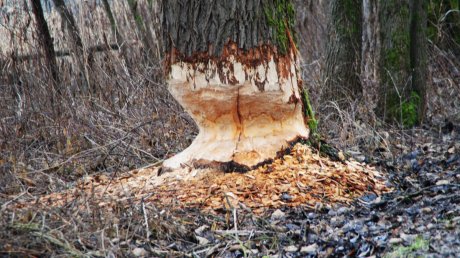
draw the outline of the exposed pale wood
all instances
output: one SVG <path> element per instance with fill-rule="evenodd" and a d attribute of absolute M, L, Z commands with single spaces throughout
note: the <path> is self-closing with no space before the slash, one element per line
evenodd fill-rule
<path fill-rule="evenodd" d="M 168 83 L 171 93 L 192 117 L 197 124 L 200 132 L 189 148 L 179 154 L 165 161 L 163 166 L 176 169 L 182 165 L 205 161 L 230 162 L 235 162 L 240 165 L 251 167 L 276 156 L 277 152 L 289 146 L 289 142 L 299 137 L 308 137 L 309 132 L 304 123 L 299 93 L 299 88 L 294 55 L 288 65 L 289 69 L 287 77 L 281 76 L 273 59 L 254 67 L 234 60 L 235 56 L 229 56 L 228 68 L 220 68 L 210 60 L 208 64 L 199 64 L 179 63 L 172 65 Z"/>

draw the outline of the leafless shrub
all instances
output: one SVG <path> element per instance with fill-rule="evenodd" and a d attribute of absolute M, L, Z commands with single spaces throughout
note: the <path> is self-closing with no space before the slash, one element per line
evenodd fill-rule
<path fill-rule="evenodd" d="M 81 70 L 78 64 L 82 59 L 69 52 L 69 40 L 61 28 L 63 22 L 53 9 L 47 15 L 47 21 L 54 39 L 56 52 L 61 54 L 58 60 L 60 80 L 60 94 L 51 86 L 50 77 L 42 56 L 35 29 L 35 23 L 27 2 L 11 1 L 5 5 L 11 8 L 1 14 L 0 34 L 3 40 L 0 55 L 0 102 L 0 166 L 11 174 L 2 174 L 2 181 L 12 182 L 7 175 L 15 175 L 21 183 L 21 189 L 15 189 L 16 193 L 26 190 L 33 192 L 48 192 L 67 187 L 66 182 L 91 173 L 122 171 L 161 160 L 167 156 L 184 148 L 190 143 L 196 130 L 193 122 L 169 94 L 163 81 L 160 58 L 154 60 L 147 56 L 136 32 L 134 22 L 124 1 L 113 1 L 113 11 L 126 42 L 117 42 L 110 29 L 110 24 L 102 8 L 94 1 L 74 1 L 72 6 L 83 42 L 84 50 L 89 56 L 84 66 L 88 74 Z M 111 44 L 126 45 L 129 55 L 122 55 L 120 50 L 91 52 L 93 46 L 107 46 Z M 145 13 L 154 13 L 153 7 L 145 1 L 139 1 L 139 8 Z M 86 84 L 86 75 L 90 80 Z"/>

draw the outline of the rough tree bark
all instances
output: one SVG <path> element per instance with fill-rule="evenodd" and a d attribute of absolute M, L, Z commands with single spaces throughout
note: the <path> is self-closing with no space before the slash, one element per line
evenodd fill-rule
<path fill-rule="evenodd" d="M 112 9 L 108 1 L 109 0 L 102 0 L 102 1 L 106 15 L 110 22 L 112 31 L 115 37 L 117 43 L 120 47 L 120 51 L 122 56 L 124 57 L 128 73 L 130 73 L 132 65 L 128 56 L 127 45 L 125 42 L 123 37 L 119 31 L 118 27 L 117 22 L 114 15 L 113 14 Z"/>
<path fill-rule="evenodd" d="M 87 68 L 89 57 L 91 55 L 86 55 L 83 46 L 83 42 L 74 17 L 70 10 L 67 7 L 64 0 L 52 0 L 60 16 L 62 21 L 64 24 L 70 38 L 71 47 L 74 51 L 75 56 L 74 57 L 77 61 L 80 67 L 81 73 L 83 73 L 85 79 L 86 87 L 88 90 L 91 86 L 90 85 L 89 73 Z"/>
<path fill-rule="evenodd" d="M 46 20 L 44 16 L 43 9 L 41 5 L 40 0 L 32 0 L 32 8 L 37 24 L 37 29 L 39 36 L 40 43 L 44 51 L 45 58 L 49 71 L 52 76 L 53 80 L 53 86 L 59 86 L 59 72 L 56 60 L 56 55 L 54 49 L 54 44 Z M 55 87 L 57 92 L 60 93 L 59 87 Z"/>
<path fill-rule="evenodd" d="M 167 78 L 170 92 L 192 117 L 199 127 L 199 134 L 188 149 L 163 162 L 165 168 L 177 168 L 182 165 L 219 164 L 224 169 L 237 168 L 245 171 L 274 157 L 292 141 L 300 137 L 308 137 L 309 131 L 305 124 L 301 96 L 302 82 L 298 74 L 298 55 L 294 41 L 294 9 L 291 1 L 279 0 L 237 0 L 215 1 L 185 0 L 162 0 L 163 19 L 162 24 Z"/>
<path fill-rule="evenodd" d="M 322 101 L 329 100 L 337 101 L 342 108 L 350 101 L 360 98 L 362 95 L 362 87 L 360 81 L 361 57 L 362 5 L 360 0 L 332 0 L 329 7 L 328 36 L 326 44 L 326 67 L 323 80 L 324 87 Z"/>
<path fill-rule="evenodd" d="M 426 81 L 427 77 L 427 36 L 426 32 L 427 28 L 427 1 L 415 0 L 411 0 L 410 7 L 411 11 L 410 34 L 410 62 L 412 82 L 411 102 L 415 105 L 416 119 L 415 123 L 418 124 L 422 123 L 426 112 L 426 91 L 427 85 Z"/>
<path fill-rule="evenodd" d="M 154 41 L 153 36 L 147 28 L 143 20 L 143 18 L 138 9 L 138 1 L 136 0 L 127 0 L 131 14 L 132 15 L 138 30 L 139 31 L 141 40 L 144 46 L 144 48 L 148 56 L 155 60 L 158 58 L 155 54 L 156 53 L 153 48 L 154 46 Z"/>

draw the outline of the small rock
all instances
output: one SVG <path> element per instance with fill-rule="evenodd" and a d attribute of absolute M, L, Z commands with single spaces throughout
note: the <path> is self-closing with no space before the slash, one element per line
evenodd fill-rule
<path fill-rule="evenodd" d="M 426 227 L 422 225 L 422 226 L 417 227 L 416 230 L 416 231 L 420 232 L 424 232 L 426 229 Z"/>
<path fill-rule="evenodd" d="M 329 210 L 328 215 L 331 216 L 336 216 L 337 214 L 337 212 L 333 210 Z"/>
<path fill-rule="evenodd" d="M 309 219 L 313 219 L 317 217 L 317 215 L 315 213 L 311 212 L 310 213 L 309 212 L 307 216 Z"/>
<path fill-rule="evenodd" d="M 203 237 L 197 236 L 194 237 L 198 240 L 199 245 L 205 245 L 209 244 L 210 241 L 207 239 Z"/>
<path fill-rule="evenodd" d="M 260 252 L 259 251 L 258 249 L 252 249 L 250 250 L 251 254 L 256 255 Z"/>
<path fill-rule="evenodd" d="M 142 257 L 147 256 L 148 252 L 147 254 L 147 251 L 143 248 L 138 247 L 132 250 L 132 254 L 137 257 Z"/>
<path fill-rule="evenodd" d="M 348 213 L 349 209 L 346 207 L 342 207 L 337 210 L 337 214 L 339 215 L 343 214 Z"/>
<path fill-rule="evenodd" d="M 315 254 L 318 248 L 318 246 L 315 242 L 314 244 L 307 246 L 305 246 L 301 247 L 300 253 L 303 254 Z"/>
<path fill-rule="evenodd" d="M 432 211 L 433 210 L 429 207 L 425 207 L 420 210 L 424 213 L 431 213 Z"/>
<path fill-rule="evenodd" d="M 429 230 L 435 228 L 435 225 L 431 223 L 430 222 L 427 226 L 427 230 L 428 228 Z"/>
<path fill-rule="evenodd" d="M 279 209 L 278 209 L 276 210 L 275 210 L 271 216 L 271 220 L 281 220 L 285 217 L 285 213 L 283 212 Z"/>
<path fill-rule="evenodd" d="M 283 193 L 281 196 L 281 198 L 283 201 L 287 201 L 288 202 L 292 201 L 293 197 L 287 193 Z"/>
<path fill-rule="evenodd" d="M 399 238 L 390 238 L 388 242 L 390 243 L 388 244 L 399 244 L 403 242 L 403 239 Z"/>
<path fill-rule="evenodd" d="M 287 225 L 286 223 L 286 228 L 291 231 L 299 230 L 300 228 L 301 227 L 295 224 L 289 223 Z"/>
<path fill-rule="evenodd" d="M 447 180 L 440 180 L 436 182 L 436 185 L 445 185 L 451 183 Z"/>
<path fill-rule="evenodd" d="M 367 203 L 370 203 L 375 200 L 378 196 L 376 194 L 372 193 L 365 195 L 362 197 L 361 196 L 361 200 Z"/>
<path fill-rule="evenodd" d="M 284 248 L 284 251 L 287 252 L 296 252 L 298 249 L 299 248 L 293 245 L 289 246 L 288 246 Z"/>
<path fill-rule="evenodd" d="M 196 229 L 195 230 L 194 232 L 198 235 L 202 235 L 205 230 L 209 228 L 209 226 L 205 225 L 203 225 L 201 226 Z"/>
<path fill-rule="evenodd" d="M 413 234 L 409 234 L 401 233 L 400 237 L 404 240 L 404 242 L 408 243 L 412 243 L 413 241 L 416 237 L 417 236 Z"/>
<path fill-rule="evenodd" d="M 366 161 L 366 156 L 364 155 L 358 155 L 353 157 L 357 160 L 355 161 L 362 162 Z"/>

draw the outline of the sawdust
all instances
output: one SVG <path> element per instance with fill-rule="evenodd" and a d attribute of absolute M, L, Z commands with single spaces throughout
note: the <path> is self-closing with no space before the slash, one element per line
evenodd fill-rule
<path fill-rule="evenodd" d="M 214 212 L 218 212 L 232 207 L 250 209 L 255 213 L 260 213 L 269 208 L 276 208 L 284 206 L 301 206 L 314 207 L 319 203 L 338 203 L 347 204 L 359 197 L 369 193 L 380 194 L 389 190 L 385 185 L 384 179 L 380 173 L 371 167 L 353 160 L 342 162 L 334 162 L 314 152 L 307 146 L 298 143 L 294 146 L 289 154 L 257 169 L 244 173 L 225 173 L 213 170 L 193 169 L 187 168 L 157 176 L 158 167 L 135 170 L 115 178 L 101 175 L 88 178 L 78 183 L 76 187 L 67 191 L 48 195 L 41 198 L 35 202 L 40 204 L 65 207 L 70 205 L 85 208 L 85 203 L 89 200 L 98 202 L 99 207 L 107 209 L 114 209 L 122 205 L 134 202 L 152 202 L 158 205 L 173 205 L 178 208 L 185 207 L 196 207 Z M 229 196 L 236 200 L 230 203 Z"/>

